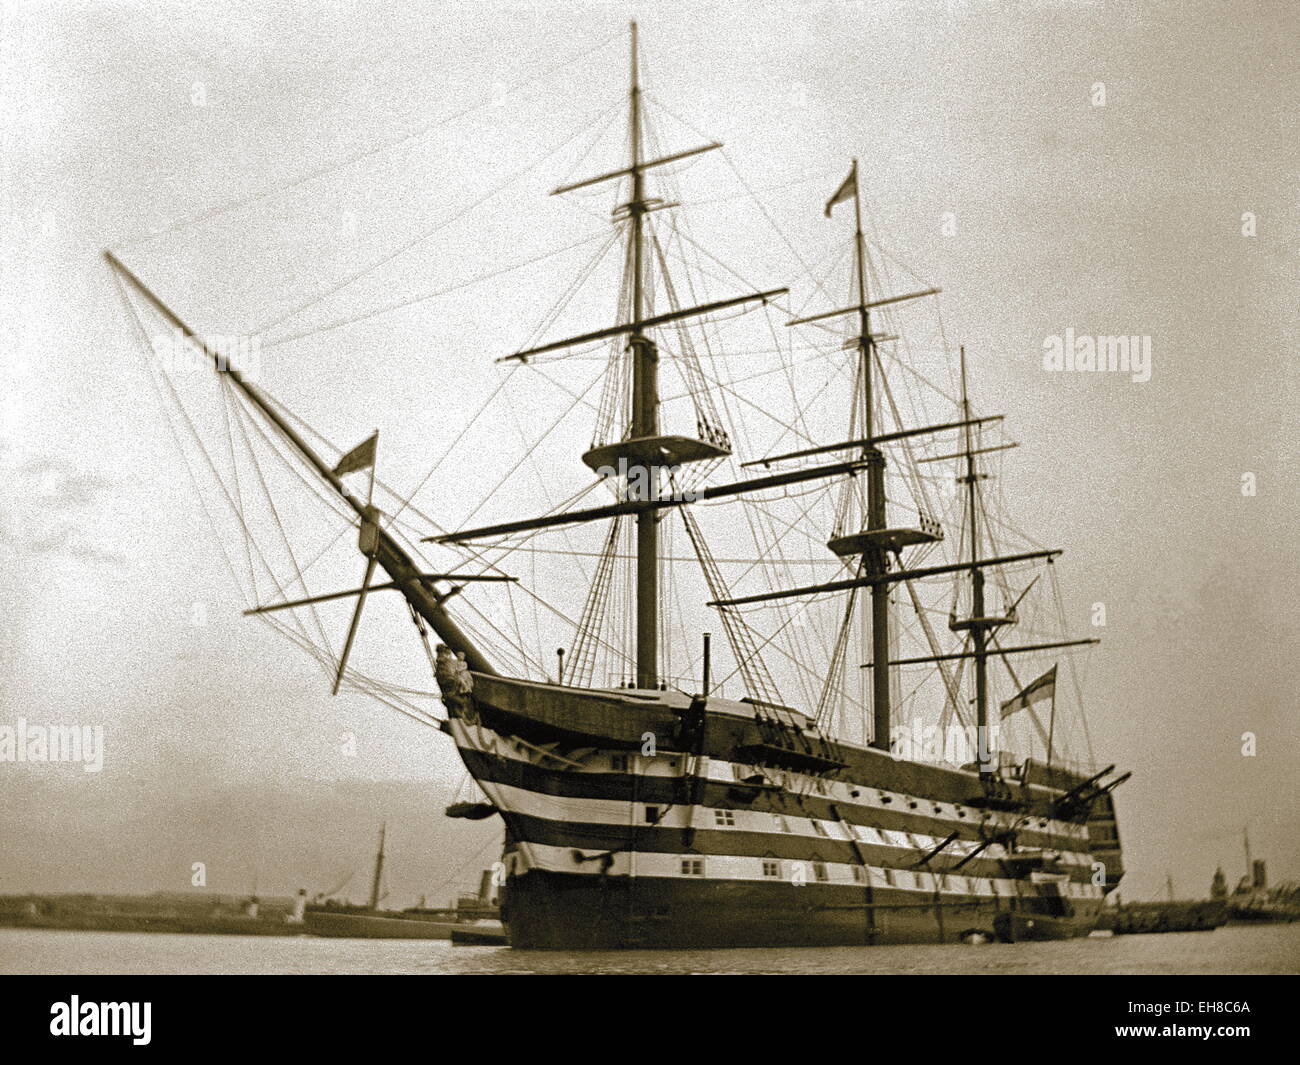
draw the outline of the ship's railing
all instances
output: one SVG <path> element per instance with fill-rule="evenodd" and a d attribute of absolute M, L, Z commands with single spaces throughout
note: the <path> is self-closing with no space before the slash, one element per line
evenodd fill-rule
<path fill-rule="evenodd" d="M 689 695 L 699 694 L 702 682 L 698 676 L 660 677 L 659 690 L 674 691 Z M 605 687 L 612 689 L 633 688 L 637 687 L 635 674 L 630 672 L 610 672 L 605 675 Z"/>

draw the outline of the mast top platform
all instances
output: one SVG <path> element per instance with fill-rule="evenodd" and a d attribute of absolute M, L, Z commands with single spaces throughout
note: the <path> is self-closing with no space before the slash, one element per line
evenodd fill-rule
<path fill-rule="evenodd" d="M 938 523 L 925 522 L 923 528 L 883 528 L 869 529 L 833 538 L 826 544 L 829 549 L 842 558 L 857 556 L 877 551 L 899 554 L 903 548 L 941 541 L 944 533 Z"/>
<path fill-rule="evenodd" d="M 952 632 L 983 630 L 990 630 L 1006 625 L 1016 624 L 1017 617 L 1014 609 L 1005 615 L 960 618 L 950 617 L 948 628 Z"/>
<path fill-rule="evenodd" d="M 626 467 L 671 467 L 725 457 L 731 454 L 730 448 L 714 442 L 677 435 L 651 435 L 632 438 L 592 448 L 582 456 L 583 462 L 594 472 L 598 473 L 603 469 L 618 469 L 621 463 Z"/>

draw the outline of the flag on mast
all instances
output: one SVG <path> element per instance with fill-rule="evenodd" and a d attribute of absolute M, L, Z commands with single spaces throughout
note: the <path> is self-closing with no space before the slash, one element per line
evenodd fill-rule
<path fill-rule="evenodd" d="M 828 218 L 832 217 L 832 209 L 836 205 L 857 195 L 857 165 L 855 161 L 848 176 L 827 203 L 825 209 L 825 216 Z"/>
<path fill-rule="evenodd" d="M 1039 701 L 1054 699 L 1057 671 L 1057 666 L 1053 665 L 1047 672 L 1032 682 L 1013 698 L 1001 703 L 1001 718 L 1004 720 L 1019 710 L 1024 709 Z"/>
<path fill-rule="evenodd" d="M 332 471 L 335 476 L 342 476 L 349 473 L 373 467 L 376 454 L 378 430 L 373 435 L 344 455 Z"/>

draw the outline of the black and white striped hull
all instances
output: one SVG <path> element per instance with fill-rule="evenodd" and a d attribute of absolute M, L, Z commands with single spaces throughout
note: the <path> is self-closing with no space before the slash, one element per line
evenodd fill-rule
<path fill-rule="evenodd" d="M 514 946 L 529 949 L 605 949 L 956 942 L 973 934 L 1004 938 L 1060 938 L 1089 933 L 1107 890 L 1085 824 L 983 809 L 950 798 L 952 770 L 940 770 L 932 796 L 874 786 L 870 782 L 745 764 L 719 755 L 668 750 L 645 754 L 615 736 L 609 747 L 545 743 L 513 733 L 497 716 L 454 713 L 449 728 L 466 766 L 506 822 L 502 915 Z M 1004 846 L 986 840 L 1016 822 L 1018 847 L 1051 851 L 1056 874 L 1013 875 Z M 923 860 L 955 832 L 939 860 Z"/>

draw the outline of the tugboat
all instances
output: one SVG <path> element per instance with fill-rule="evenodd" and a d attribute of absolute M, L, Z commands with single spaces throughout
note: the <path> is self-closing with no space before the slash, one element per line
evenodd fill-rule
<path fill-rule="evenodd" d="M 311 935 L 342 938 L 388 939 L 452 939 L 454 930 L 485 925 L 487 931 L 501 928 L 496 918 L 499 912 L 492 899 L 492 875 L 489 870 L 482 875 L 479 895 L 461 898 L 454 909 L 432 909 L 421 906 L 398 911 L 381 909 L 386 825 L 381 827 L 368 904 L 361 906 L 327 900 L 307 905 L 304 917 L 304 928 Z"/>

